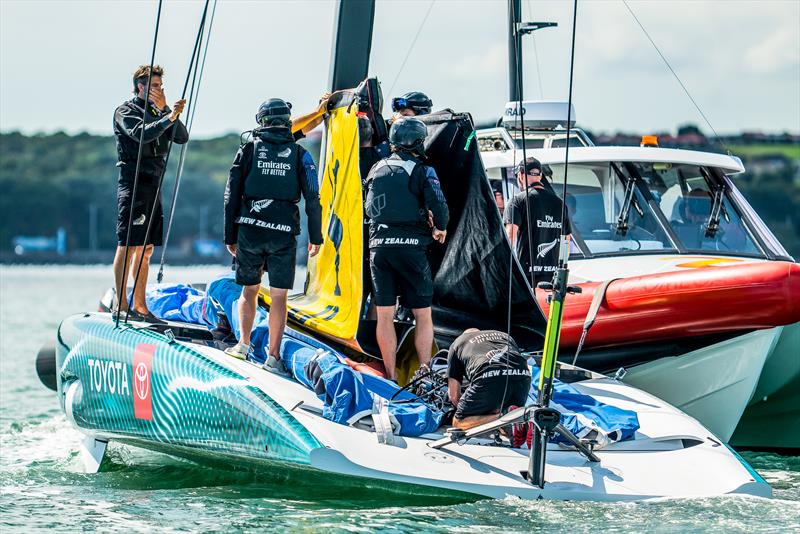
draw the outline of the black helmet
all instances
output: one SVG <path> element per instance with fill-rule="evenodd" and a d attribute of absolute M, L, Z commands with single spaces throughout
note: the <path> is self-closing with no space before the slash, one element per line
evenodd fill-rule
<path fill-rule="evenodd" d="M 422 121 L 414 117 L 401 117 L 392 124 L 390 131 L 389 138 L 391 144 L 398 149 L 413 152 L 422 152 L 424 140 L 427 136 L 427 127 Z"/>
<path fill-rule="evenodd" d="M 394 112 L 398 112 L 404 109 L 412 109 L 416 115 L 430 114 L 432 107 L 432 101 L 426 94 L 416 91 L 412 91 L 400 97 L 393 98 L 392 103 L 392 109 Z"/>
<path fill-rule="evenodd" d="M 278 98 L 270 98 L 261 104 L 255 117 L 257 123 L 262 126 L 282 126 L 287 127 L 291 125 L 290 115 L 291 113 L 291 103 Z"/>

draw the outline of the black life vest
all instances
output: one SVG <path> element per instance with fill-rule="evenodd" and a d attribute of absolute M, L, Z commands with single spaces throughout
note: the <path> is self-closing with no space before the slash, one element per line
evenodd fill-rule
<path fill-rule="evenodd" d="M 366 214 L 373 223 L 389 225 L 409 225 L 423 223 L 427 220 L 422 192 L 416 193 L 412 192 L 410 187 L 412 174 L 422 170 L 421 165 L 412 159 L 404 159 L 395 154 L 376 163 L 370 172 L 366 202 Z"/>
<path fill-rule="evenodd" d="M 292 142 L 281 144 L 275 144 L 256 138 L 254 142 L 252 163 L 250 171 L 245 180 L 244 194 L 246 199 L 263 200 L 281 200 L 295 203 L 299 202 L 301 193 L 298 172 L 299 159 L 298 154 L 298 145 Z"/>
<path fill-rule="evenodd" d="M 293 142 L 275 144 L 256 137 L 253 142 L 253 152 L 252 163 L 244 185 L 244 200 L 237 223 L 260 227 L 295 234 L 299 233 L 299 218 L 297 206 L 301 196 L 299 177 L 300 154 L 298 145 Z"/>

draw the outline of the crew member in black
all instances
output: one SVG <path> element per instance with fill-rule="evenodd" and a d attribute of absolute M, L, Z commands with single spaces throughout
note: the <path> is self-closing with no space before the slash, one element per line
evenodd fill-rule
<path fill-rule="evenodd" d="M 148 310 L 145 298 L 150 259 L 154 246 L 161 246 L 163 238 L 163 216 L 160 197 L 157 193 L 158 183 L 163 173 L 170 137 L 177 145 L 188 142 L 188 132 L 179 118 L 187 102 L 179 99 L 171 110 L 167 105 L 162 83 L 163 69 L 159 66 L 154 66 L 151 74 L 149 65 L 141 65 L 133 75 L 133 91 L 136 96 L 118 107 L 115 111 L 113 124 L 118 156 L 119 177 L 117 197 L 118 207 L 117 237 L 118 245 L 113 266 L 117 299 L 117 312 L 126 312 L 130 303 L 122 296 L 127 295 L 127 279 L 131 264 L 139 265 L 141 258 L 141 269 L 134 279 L 138 278 L 129 317 L 134 319 L 162 323 Z M 144 128 L 143 147 L 136 190 L 136 199 L 132 198 L 142 128 Z M 144 100 L 149 76 L 151 78 L 148 102 Z M 150 216 L 153 218 L 147 243 L 145 237 Z M 134 212 L 130 229 L 130 242 L 127 241 L 131 208 Z M 130 247 L 125 265 L 126 245 Z"/>
<path fill-rule="evenodd" d="M 562 201 L 557 195 L 544 187 L 541 163 L 535 157 L 529 157 L 525 162 L 521 162 L 517 169 L 517 179 L 520 190 L 505 207 L 504 218 L 505 229 L 512 245 L 515 249 L 520 262 L 534 287 L 538 282 L 551 280 L 558 263 L 559 241 L 562 228 L 561 216 L 562 210 Z M 568 239 L 571 232 L 569 218 L 564 221 Z M 529 247 L 528 234 L 528 225 L 529 221 L 531 225 L 530 233 L 534 245 Z M 530 258 L 531 247 L 535 255 L 534 262 Z"/>
<path fill-rule="evenodd" d="M 444 244 L 449 216 L 447 205 L 434 169 L 422 163 L 419 158 L 424 154 L 423 142 L 428 133 L 425 124 L 418 119 L 409 117 L 396 120 L 389 131 L 393 154 L 374 165 L 367 178 L 366 213 L 370 220 L 370 268 L 377 312 L 377 337 L 388 379 L 396 380 L 395 359 L 397 340 L 393 322 L 396 302 L 399 294 L 401 305 L 411 308 L 416 319 L 415 346 L 421 364 L 429 363 L 433 337 L 433 326 L 431 314 L 433 283 L 426 250 L 433 240 Z"/>
<path fill-rule="evenodd" d="M 254 132 L 253 140 L 240 147 L 231 169 L 225 192 L 225 245 L 238 262 L 235 281 L 244 286 L 239 301 L 240 336 L 237 345 L 227 350 L 228 354 L 245 360 L 250 352 L 250 336 L 256 313 L 257 299 L 264 270 L 269 273 L 270 298 L 268 359 L 265 363 L 265 369 L 283 374 L 288 373 L 280 357 L 280 345 L 286 322 L 288 290 L 293 287 L 296 258 L 296 237 L 300 232 L 300 219 L 297 204 L 302 193 L 308 218 L 309 256 L 316 256 L 322 243 L 320 199 L 316 167 L 310 154 L 295 142 L 291 129 L 290 104 L 274 97 L 262 104 L 256 116 L 260 128 Z"/>
<path fill-rule="evenodd" d="M 512 406 L 525 406 L 531 383 L 531 373 L 526 360 L 522 355 L 514 340 L 506 333 L 493 330 L 481 331 L 475 328 L 466 330 L 451 345 L 448 355 L 448 389 L 450 400 L 456 408 L 453 425 L 462 429 L 468 429 L 497 419 L 503 411 Z M 466 383 L 462 391 L 462 382 Z"/>

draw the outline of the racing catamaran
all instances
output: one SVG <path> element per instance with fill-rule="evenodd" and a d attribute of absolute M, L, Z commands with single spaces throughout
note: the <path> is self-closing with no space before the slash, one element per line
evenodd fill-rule
<path fill-rule="evenodd" d="M 53 377 L 66 418 L 86 437 L 84 451 L 89 469 L 99 469 L 107 442 L 113 441 L 206 462 L 273 470 L 280 465 L 376 482 L 488 497 L 618 500 L 733 494 L 770 495 L 769 485 L 700 423 L 664 402 L 623 382 L 561 363 L 552 375 L 571 390 L 553 394 L 556 405 L 568 397 L 590 399 L 587 412 L 565 413 L 563 421 L 584 421 L 574 429 L 583 453 L 568 442 L 548 444 L 543 488 L 528 481 L 529 450 L 514 447 L 497 432 L 500 426 L 524 421 L 530 413 L 524 408 L 506 415 L 498 424 L 463 435 L 448 434 L 440 406 L 419 392 L 402 391 L 374 374 L 374 324 L 362 318 L 362 211 L 355 96 L 351 94 L 334 104 L 329 116 L 321 194 L 327 231 L 321 253 L 310 263 L 305 292 L 290 299 L 290 322 L 281 351 L 295 379 L 269 374 L 256 363 L 228 358 L 210 325 L 171 322 L 165 326 L 123 322 L 118 328 L 109 314 L 93 313 L 68 317 L 59 328 Z M 470 116 L 446 113 L 425 118 L 431 132 L 426 148 L 432 165 L 436 167 L 451 210 L 450 243 L 434 251 L 436 342 L 443 349 L 466 327 L 505 328 L 508 307 L 512 314 L 512 334 L 536 364 L 546 322 L 527 286 L 518 263 L 514 261 L 481 164 Z M 200 305 L 206 311 L 218 305 L 233 322 L 238 288 L 229 277 L 210 283 Z M 608 428 L 586 423 L 601 409 L 628 414 L 629 425 Z M 262 333 L 253 337 L 263 359 L 264 321 L 259 322 Z M 400 321 L 397 326 L 408 340 L 414 324 Z M 316 382 L 314 377 L 333 376 L 351 378 Z M 416 362 L 403 354 L 402 342 L 398 362 Z M 408 383 L 414 368 L 408 368 L 403 381 Z"/>

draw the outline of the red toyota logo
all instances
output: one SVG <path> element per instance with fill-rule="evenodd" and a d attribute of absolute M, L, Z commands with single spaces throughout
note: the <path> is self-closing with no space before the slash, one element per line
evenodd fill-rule
<path fill-rule="evenodd" d="M 152 414 L 151 373 L 153 359 L 156 349 L 155 345 L 142 343 L 136 346 L 134 353 L 133 364 L 133 388 L 134 416 L 138 419 L 153 420 Z"/>

